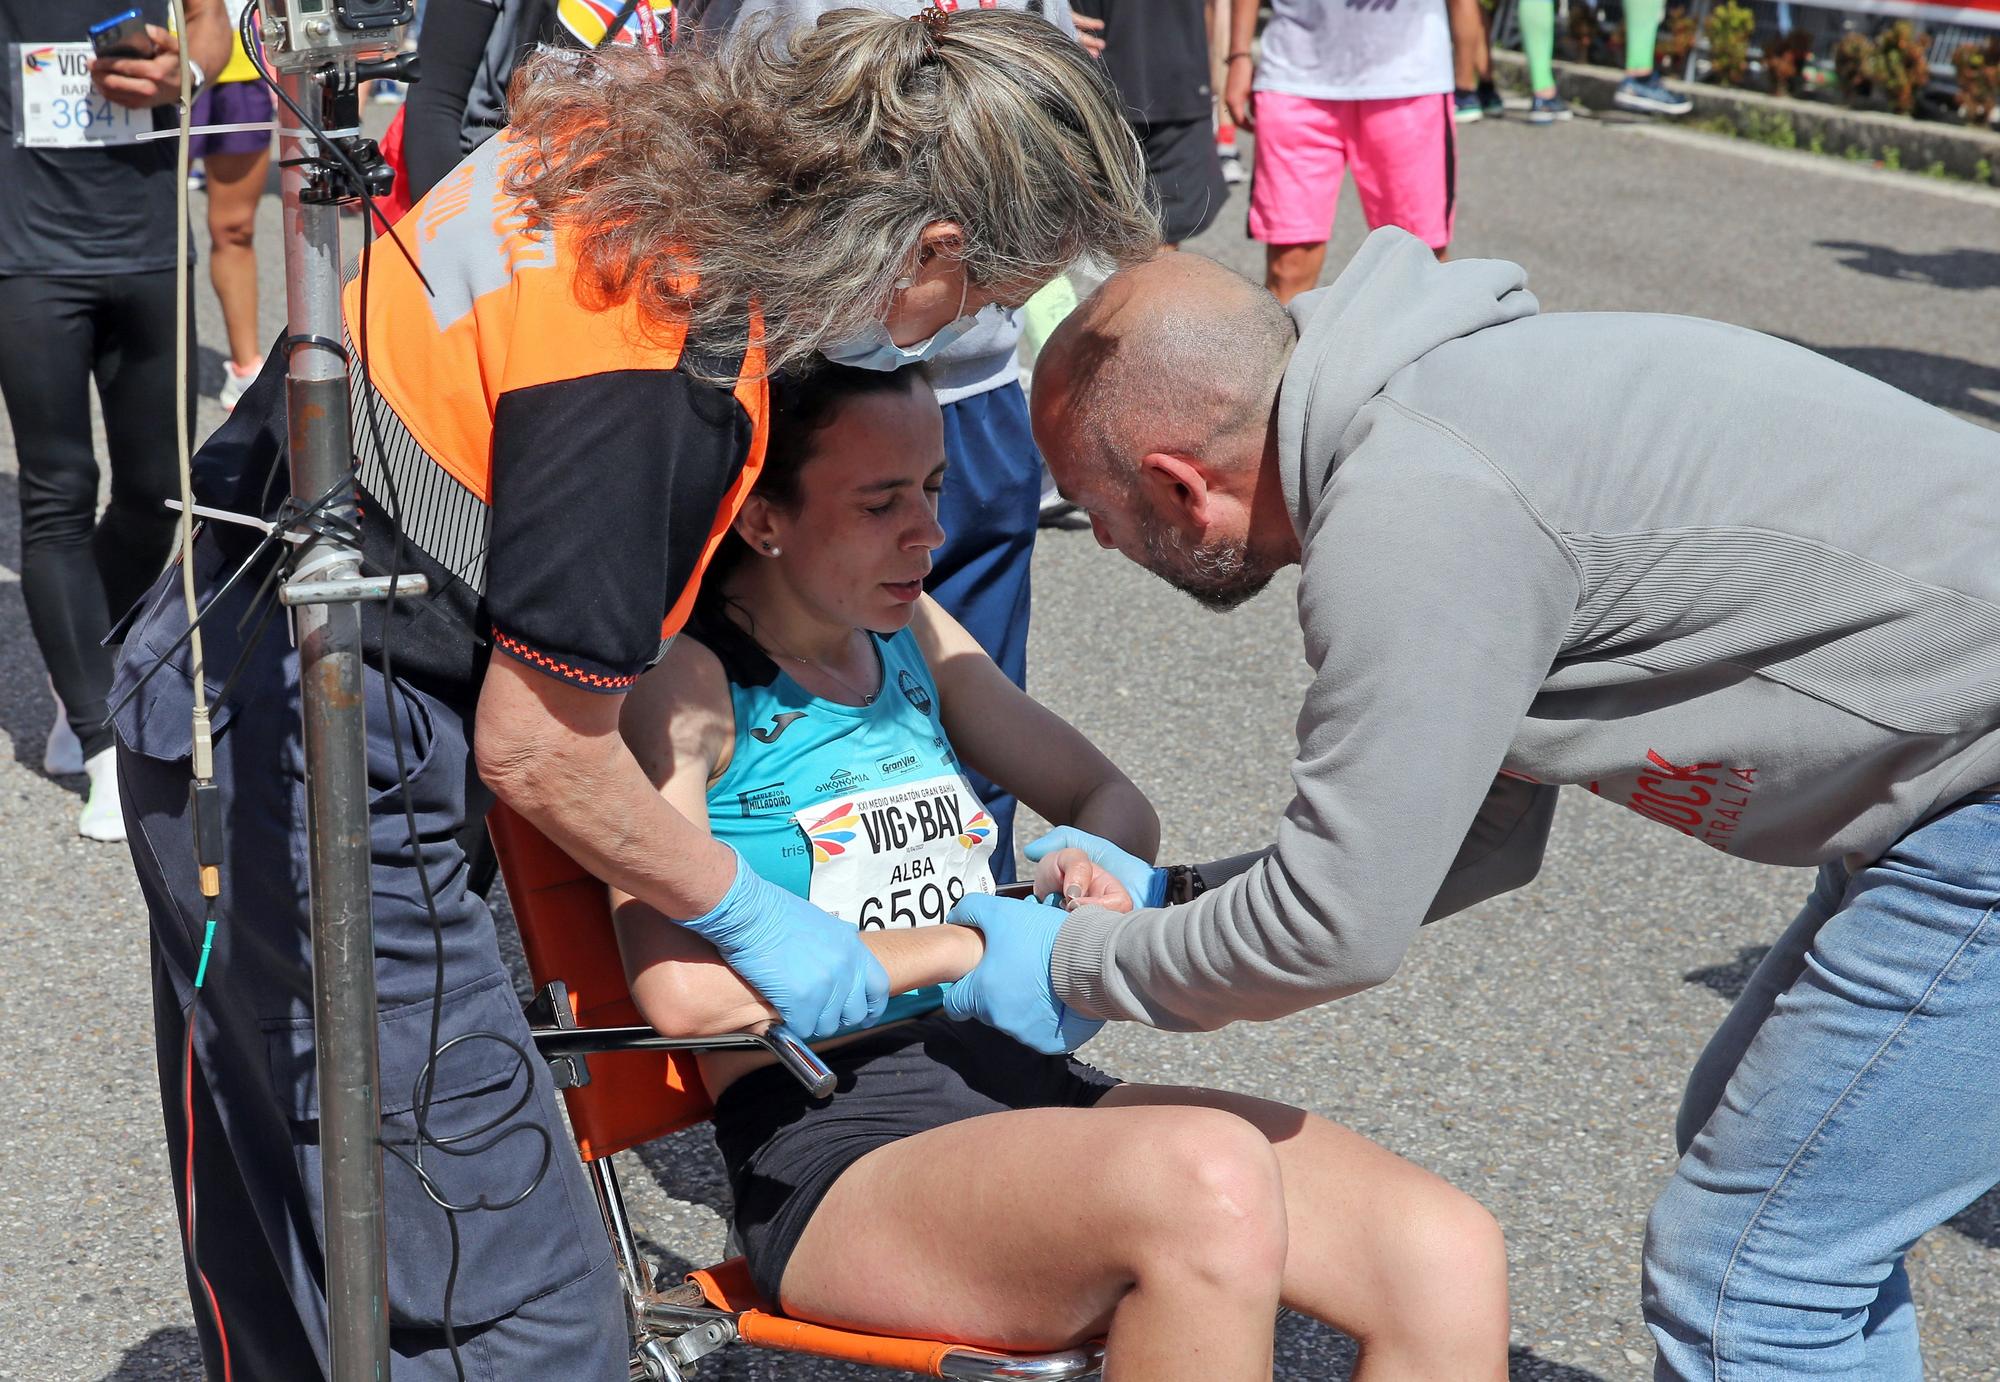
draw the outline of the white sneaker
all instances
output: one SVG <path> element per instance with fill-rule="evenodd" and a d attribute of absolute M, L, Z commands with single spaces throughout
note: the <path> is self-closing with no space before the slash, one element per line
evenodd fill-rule
<path fill-rule="evenodd" d="M 108 748 L 91 757 L 83 767 L 89 778 L 89 793 L 76 827 L 82 837 L 100 842 L 123 843 L 127 837 L 116 778 L 116 749 Z"/>
<path fill-rule="evenodd" d="M 81 743 L 68 722 L 65 709 L 58 695 L 55 699 L 55 718 L 48 735 L 43 762 L 43 772 L 50 777 L 74 776 L 83 773 L 85 769 Z"/>
<path fill-rule="evenodd" d="M 218 396 L 220 404 L 225 412 L 232 411 L 260 372 L 264 359 L 260 357 L 249 366 L 239 369 L 233 360 L 225 361 L 225 379 Z"/>

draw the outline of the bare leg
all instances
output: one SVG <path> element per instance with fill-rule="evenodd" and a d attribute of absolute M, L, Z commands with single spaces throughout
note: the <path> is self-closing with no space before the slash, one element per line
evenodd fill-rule
<path fill-rule="evenodd" d="M 868 1155 L 837 1182 L 808 1227 L 782 1283 L 785 1308 L 803 1318 L 1022 1349 L 1057 1347 L 1106 1333 L 1110 1382 L 1267 1378 L 1271 1371 L 1272 1309 L 1277 1300 L 1335 1325 L 1362 1342 L 1361 1382 L 1398 1379 L 1481 1382 L 1506 1376 L 1507 1323 L 1504 1244 L 1489 1214 L 1460 1192 L 1353 1133 L 1285 1106 L 1216 1091 L 1124 1086 L 1093 1110 L 1036 1110 L 992 1115 L 928 1132 Z M 1188 1329 L 1189 1311 L 1199 1310 L 1202 1328 Z"/>
<path fill-rule="evenodd" d="M 1505 1247 L 1499 1227 L 1484 1208 L 1448 1183 L 1343 1127 L 1290 1107 L 1232 1093 L 1203 1089 L 1126 1085 L 1111 1092 L 1098 1109 L 1162 1106 L 1204 1107 L 1231 1113 L 1258 1128 L 1271 1142 L 1283 1177 L 1288 1249 L 1282 1287 L 1283 1304 L 1353 1335 L 1362 1346 L 1355 1382 L 1407 1379 L 1476 1382 L 1507 1377 L 1508 1319 Z"/>
<path fill-rule="evenodd" d="M 1478 0 L 1447 0 L 1453 51 L 1455 85 L 1458 90 L 1472 91 L 1481 83 L 1491 81 L 1490 42 L 1483 9 Z"/>
<path fill-rule="evenodd" d="M 860 1328 L 1024 1350 L 1064 1347 L 1097 1334 L 1106 1336 L 1108 1382 L 1250 1382 L 1271 1377 L 1274 1323 L 1285 1253 L 1285 1213 L 1276 1158 L 1263 1134 L 1236 1116 L 1205 1108 L 1035 1109 L 987 1115 L 923 1133 L 868 1154 L 840 1177 L 810 1222 L 782 1279 L 783 1307 L 796 1316 Z"/>
<path fill-rule="evenodd" d="M 1288 303 L 1292 298 L 1316 287 L 1326 256 L 1326 241 L 1316 243 L 1292 245 L 1266 245 L 1266 288 L 1282 303 Z"/>
<path fill-rule="evenodd" d="M 257 207 L 266 182 L 270 158 L 268 149 L 258 154 L 214 154 L 203 159 L 208 181 L 208 225 L 211 237 L 211 279 L 223 312 L 232 363 L 243 369 L 255 364 L 261 356 L 261 340 L 258 328 L 258 284 L 254 237 Z"/>

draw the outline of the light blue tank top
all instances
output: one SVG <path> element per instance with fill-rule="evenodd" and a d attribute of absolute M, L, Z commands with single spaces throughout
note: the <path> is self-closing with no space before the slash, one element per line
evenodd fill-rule
<path fill-rule="evenodd" d="M 687 630 L 718 655 L 728 679 L 737 733 L 729 766 L 707 792 L 710 833 L 735 848 L 762 877 L 868 930 L 938 923 L 963 891 L 992 891 L 985 860 L 992 850 L 994 824 L 965 781 L 941 723 L 936 687 L 915 637 L 908 629 L 891 636 L 870 635 L 882 672 L 880 690 L 871 706 L 848 705 L 816 697 L 791 678 L 736 626 L 718 615 L 697 615 Z M 946 986 L 931 986 L 893 997 L 880 1021 L 898 1020 L 937 1008 Z"/>

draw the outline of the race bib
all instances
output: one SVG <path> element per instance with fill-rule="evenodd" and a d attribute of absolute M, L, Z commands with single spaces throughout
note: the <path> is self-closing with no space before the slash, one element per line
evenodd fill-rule
<path fill-rule="evenodd" d="M 994 847 L 995 823 L 956 774 L 836 796 L 794 814 L 812 850 L 809 901 L 862 930 L 905 929 L 942 923 L 953 904 L 969 892 L 994 892 L 988 861 Z"/>
<path fill-rule="evenodd" d="M 14 137 L 16 145 L 37 148 L 79 148 L 129 144 L 153 130 L 152 113 L 116 105 L 92 89 L 88 68 L 95 55 L 89 42 L 47 44 L 15 43 L 10 45 L 16 79 L 14 90 Z"/>

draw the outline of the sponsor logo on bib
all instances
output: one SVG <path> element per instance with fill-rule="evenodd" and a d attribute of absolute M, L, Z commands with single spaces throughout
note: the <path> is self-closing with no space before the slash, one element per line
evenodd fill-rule
<path fill-rule="evenodd" d="M 827 911 L 864 929 L 895 929 L 940 924 L 957 901 L 970 892 L 992 892 L 993 886 L 987 862 L 994 846 L 995 823 L 957 775 L 896 783 L 838 795 L 794 814 L 812 853 L 810 900 Z"/>

